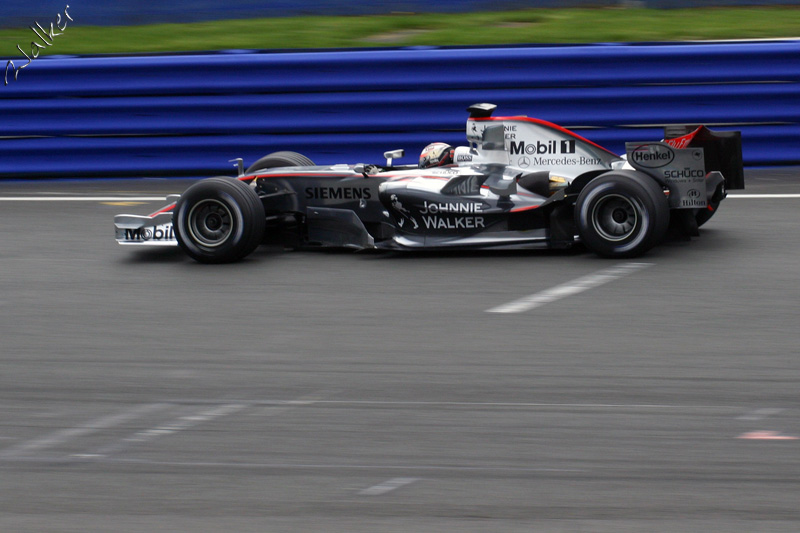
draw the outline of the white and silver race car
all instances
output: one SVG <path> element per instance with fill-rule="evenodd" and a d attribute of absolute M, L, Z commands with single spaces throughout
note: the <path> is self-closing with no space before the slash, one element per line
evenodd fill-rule
<path fill-rule="evenodd" d="M 669 228 L 691 237 L 716 212 L 728 189 L 744 188 L 740 132 L 714 132 L 702 126 L 668 128 L 666 141 L 626 142 L 626 154 L 618 155 L 556 124 L 523 116 L 493 117 L 493 104 L 476 104 L 467 108 L 466 147 L 434 146 L 423 153 L 421 164 L 398 165 L 393 162 L 403 156 L 403 149 L 385 152 L 386 164 L 355 164 L 319 165 L 295 152 L 277 152 L 264 156 L 244 170 L 240 159 L 238 177 L 212 177 L 195 183 L 179 195 L 168 197 L 169 204 L 149 216 L 119 215 L 114 218 L 118 243 L 133 246 L 179 246 L 191 257 L 206 264 L 239 261 L 263 243 L 281 243 L 290 247 L 340 247 L 358 249 L 418 250 L 472 248 L 568 248 L 579 242 L 604 257 L 633 257 L 641 255 L 664 239 Z"/>

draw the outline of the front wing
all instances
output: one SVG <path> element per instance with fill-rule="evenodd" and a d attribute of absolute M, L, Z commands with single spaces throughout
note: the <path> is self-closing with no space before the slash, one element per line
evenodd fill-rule
<path fill-rule="evenodd" d="M 116 241 L 121 245 L 144 246 L 178 246 L 172 222 L 172 212 L 175 206 L 175 202 L 148 216 L 123 214 L 114 217 Z M 177 195 L 170 195 L 167 200 L 175 200 Z"/>

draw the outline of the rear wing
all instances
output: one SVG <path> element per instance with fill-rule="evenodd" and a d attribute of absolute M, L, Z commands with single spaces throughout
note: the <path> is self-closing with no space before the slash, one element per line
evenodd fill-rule
<path fill-rule="evenodd" d="M 737 131 L 714 131 L 702 126 L 677 125 L 665 127 L 664 142 L 675 148 L 703 148 L 705 168 L 706 172 L 717 171 L 721 172 L 725 181 L 725 186 L 728 190 L 745 188 L 743 166 L 741 132 Z"/>

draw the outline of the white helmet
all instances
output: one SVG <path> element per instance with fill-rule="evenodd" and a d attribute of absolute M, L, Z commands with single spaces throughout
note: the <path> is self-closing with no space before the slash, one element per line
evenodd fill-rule
<path fill-rule="evenodd" d="M 435 142 L 426 146 L 421 153 L 419 161 L 419 168 L 428 168 L 448 165 L 453 163 L 453 147 L 448 144 L 440 142 Z"/>

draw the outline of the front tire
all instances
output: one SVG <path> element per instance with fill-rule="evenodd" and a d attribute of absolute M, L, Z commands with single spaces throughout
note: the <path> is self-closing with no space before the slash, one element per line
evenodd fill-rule
<path fill-rule="evenodd" d="M 224 177 L 212 177 L 191 185 L 181 196 L 176 205 L 173 217 L 173 223 L 178 243 L 189 256 L 201 263 L 227 263 L 239 261 L 252 252 L 263 240 L 265 228 L 265 214 L 263 205 L 255 190 L 243 182 L 235 179 Z"/>
<path fill-rule="evenodd" d="M 281 167 L 304 166 L 314 166 L 314 162 L 304 155 L 295 152 L 287 151 L 280 151 L 266 155 L 259 159 L 247 168 L 246 173 L 250 174 L 256 171 L 265 169 Z"/>
<path fill-rule="evenodd" d="M 590 250 L 604 257 L 615 258 L 629 258 L 641 255 L 660 242 L 666 233 L 670 218 L 668 202 L 660 186 L 651 178 L 635 172 L 623 172 L 604 174 L 589 182 L 580 193 L 575 205 L 575 223 L 582 241 Z"/>

